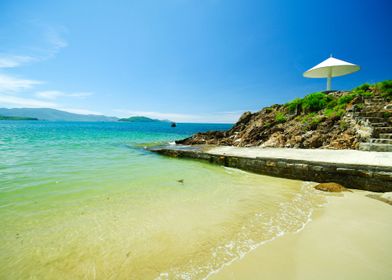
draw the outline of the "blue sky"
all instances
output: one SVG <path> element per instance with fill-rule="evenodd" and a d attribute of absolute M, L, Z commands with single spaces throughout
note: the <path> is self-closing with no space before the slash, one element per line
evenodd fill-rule
<path fill-rule="evenodd" d="M 304 79 L 301 73 L 328 57 L 331 52 L 335 57 L 360 65 L 362 70 L 354 74 L 333 79 L 333 89 L 350 89 L 363 82 L 375 82 L 392 78 L 392 1 L 243 1 L 218 0 L 116 1 L 23 1 L 0 0 L 0 107 L 47 107 L 82 113 L 92 113 L 120 116 L 142 115 L 188 122 L 235 122 L 243 111 L 258 111 L 265 106 L 288 101 L 325 88 L 325 79 Z"/>

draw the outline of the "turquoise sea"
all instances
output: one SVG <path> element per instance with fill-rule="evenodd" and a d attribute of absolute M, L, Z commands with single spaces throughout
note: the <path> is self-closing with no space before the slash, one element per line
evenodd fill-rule
<path fill-rule="evenodd" d="M 296 232 L 306 224 L 314 208 L 323 201 L 305 182 L 263 176 L 196 161 L 168 158 L 151 153 L 143 148 L 147 145 L 172 142 L 200 131 L 229 129 L 231 125 L 215 124 L 179 124 L 175 129 L 166 123 L 103 123 L 20 121 L 0 121 L 0 279 L 204 279 L 265 242 L 270 241 L 288 232 Z"/>

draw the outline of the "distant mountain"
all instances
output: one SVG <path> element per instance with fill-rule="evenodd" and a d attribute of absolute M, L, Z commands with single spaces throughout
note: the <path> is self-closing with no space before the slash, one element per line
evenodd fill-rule
<path fill-rule="evenodd" d="M 102 115 L 90 115 L 76 114 L 49 108 L 14 108 L 10 109 L 4 108 L 0 108 L 0 116 L 13 117 L 20 117 L 35 118 L 40 120 L 55 121 L 76 121 L 93 122 L 97 121 L 98 122 L 109 122 L 116 121 L 119 119 L 115 117 L 110 117 Z"/>
<path fill-rule="evenodd" d="M 171 122 L 168 120 L 164 120 L 152 119 L 147 117 L 141 116 L 135 116 L 127 118 L 122 118 L 117 121 L 128 122 Z"/>

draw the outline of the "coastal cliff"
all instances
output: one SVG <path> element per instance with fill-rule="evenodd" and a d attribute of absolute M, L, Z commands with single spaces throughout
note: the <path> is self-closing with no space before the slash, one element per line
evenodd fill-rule
<path fill-rule="evenodd" d="M 245 112 L 231 129 L 227 131 L 212 131 L 196 134 L 190 137 L 176 142 L 178 144 L 192 145 L 197 144 L 224 145 L 244 147 L 258 146 L 265 147 L 310 148 L 343 149 L 371 149 L 368 147 L 377 147 L 381 150 L 388 151 L 392 146 L 392 79 L 371 85 L 365 84 L 355 88 L 351 91 L 317 92 L 281 105 L 278 104 L 263 108 L 260 112 Z"/>

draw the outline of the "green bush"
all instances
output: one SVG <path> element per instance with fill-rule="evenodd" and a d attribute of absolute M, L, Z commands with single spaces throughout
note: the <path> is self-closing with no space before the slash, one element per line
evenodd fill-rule
<path fill-rule="evenodd" d="M 292 113 L 296 111 L 296 109 L 299 109 L 300 110 L 302 105 L 302 101 L 304 101 L 300 98 L 296 98 L 285 105 L 288 109 L 290 113 Z"/>
<path fill-rule="evenodd" d="M 357 95 L 358 94 L 352 93 L 348 94 L 347 94 L 340 97 L 339 98 L 337 101 L 337 104 L 340 105 L 346 105 L 352 101 Z"/>
<path fill-rule="evenodd" d="M 304 125 L 305 129 L 309 130 L 313 130 L 316 129 L 318 124 L 323 120 L 322 116 L 318 115 L 315 113 L 310 113 L 304 116 L 303 116 L 301 121 Z"/>
<path fill-rule="evenodd" d="M 341 130 L 345 130 L 349 128 L 349 123 L 348 123 L 344 121 L 340 121 L 339 126 Z"/>
<path fill-rule="evenodd" d="M 374 93 L 372 92 L 363 92 L 359 93 L 359 95 L 365 98 L 368 98 L 374 96 Z"/>
<path fill-rule="evenodd" d="M 360 104 L 355 104 L 355 109 L 362 110 L 364 108 L 364 104 L 362 103 L 358 103 Z"/>
<path fill-rule="evenodd" d="M 278 123 L 283 123 L 287 121 L 287 119 L 283 113 L 279 112 L 278 112 L 275 117 L 275 121 Z"/>
<path fill-rule="evenodd" d="M 263 128 L 270 128 L 272 125 L 273 124 L 269 122 L 265 122 L 267 123 L 264 123 Z"/>
<path fill-rule="evenodd" d="M 392 80 L 387 80 L 385 81 L 376 83 L 375 86 L 376 90 L 383 94 L 387 94 L 391 95 L 392 93 Z"/>
<path fill-rule="evenodd" d="M 364 84 L 363 84 L 357 87 L 352 90 L 353 92 L 362 93 L 370 91 L 371 85 L 367 83 L 366 83 Z"/>
<path fill-rule="evenodd" d="M 302 107 L 303 111 L 308 112 L 316 112 L 325 108 L 326 108 L 327 104 L 333 100 L 333 97 L 321 92 L 317 92 L 308 95 L 303 98 Z"/>
<path fill-rule="evenodd" d="M 326 106 L 326 108 L 331 109 L 335 107 L 336 105 L 337 107 L 337 99 L 334 99 L 330 101 Z"/>
<path fill-rule="evenodd" d="M 325 116 L 330 119 L 340 118 L 344 115 L 345 111 L 344 109 L 340 109 L 339 107 L 337 107 L 330 109 L 326 109 L 324 112 Z"/>

